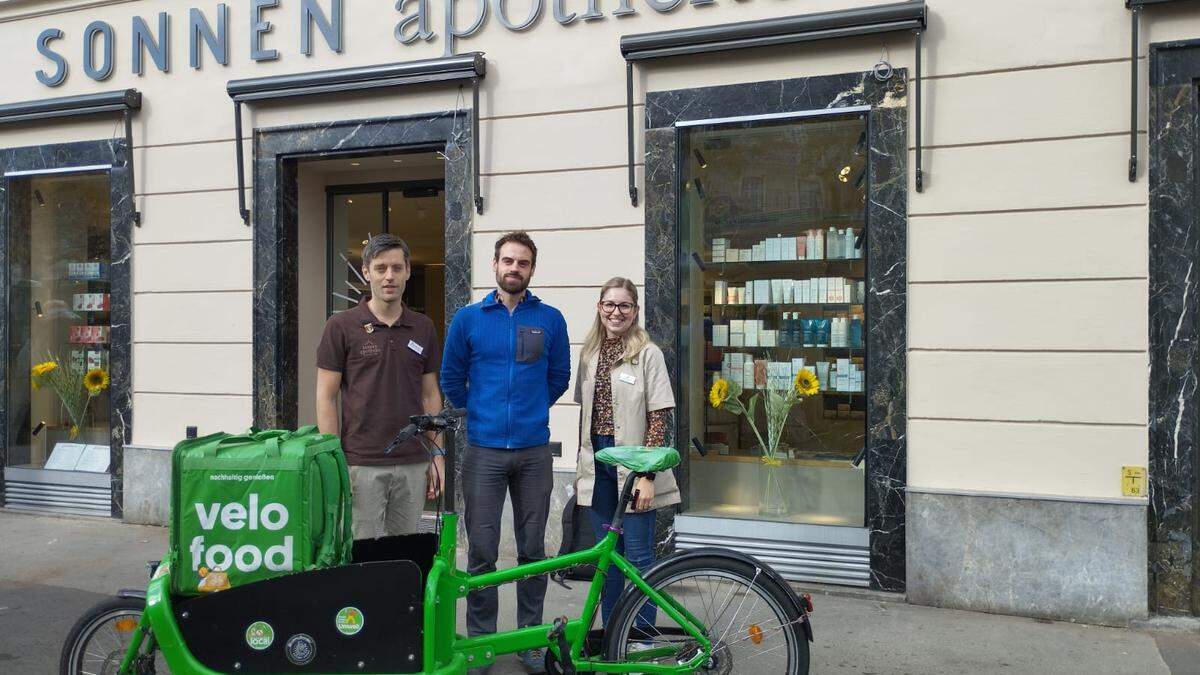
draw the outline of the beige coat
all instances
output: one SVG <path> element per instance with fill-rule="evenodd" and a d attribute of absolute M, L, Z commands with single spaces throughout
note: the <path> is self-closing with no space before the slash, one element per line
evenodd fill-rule
<path fill-rule="evenodd" d="M 613 418 L 616 445 L 643 445 L 646 431 L 646 418 L 649 411 L 676 407 L 662 351 L 659 347 L 651 343 L 632 359 L 615 364 L 611 371 L 611 384 L 613 395 Z M 594 455 L 591 438 L 592 413 L 596 373 L 599 356 L 598 350 L 585 362 L 581 362 L 576 380 L 575 401 L 581 405 L 581 434 L 577 463 L 577 504 L 590 507 L 595 480 Z M 657 472 L 654 483 L 655 493 L 652 509 L 680 503 L 680 493 L 672 470 Z M 618 466 L 618 490 L 623 486 L 630 471 Z"/>

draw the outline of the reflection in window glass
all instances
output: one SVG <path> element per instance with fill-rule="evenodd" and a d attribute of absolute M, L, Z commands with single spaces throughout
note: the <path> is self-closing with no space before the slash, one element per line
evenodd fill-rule
<path fill-rule="evenodd" d="M 693 127 L 681 130 L 680 238 L 685 260 L 697 255 L 703 264 L 688 264 L 681 279 L 681 343 L 684 347 L 681 389 L 685 393 L 689 427 L 706 444 L 707 457 L 691 452 L 689 514 L 861 527 L 864 523 L 864 471 L 852 463 L 863 449 L 866 435 L 865 255 L 866 121 L 853 115 Z M 821 391 L 793 407 L 781 426 L 777 453 L 766 457 L 762 446 L 771 444 L 764 408 L 768 390 L 785 391 L 802 369 L 817 377 Z M 753 428 L 746 416 L 712 406 L 708 395 L 718 379 L 741 386 L 743 406 L 756 399 Z"/>
<path fill-rule="evenodd" d="M 330 265 L 332 286 L 330 290 L 330 314 L 357 305 L 358 299 L 370 291 L 361 276 L 362 262 L 362 250 L 369 237 L 384 232 L 383 205 L 383 193 L 379 192 L 332 195 L 332 244 L 330 248 Z"/>
<path fill-rule="evenodd" d="M 111 261 L 110 190 L 108 173 L 32 177 L 9 180 L 10 215 L 8 248 L 10 293 L 6 317 L 10 338 L 8 358 L 8 466 L 104 472 L 108 470 L 110 428 L 109 377 L 110 306 L 109 265 Z"/>

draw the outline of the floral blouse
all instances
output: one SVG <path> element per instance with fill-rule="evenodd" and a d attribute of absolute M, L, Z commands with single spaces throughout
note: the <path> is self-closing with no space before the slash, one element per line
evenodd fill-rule
<path fill-rule="evenodd" d="M 615 435 L 612 404 L 611 369 L 619 360 L 624 350 L 623 341 L 619 338 L 605 338 L 600 348 L 595 379 L 595 388 L 593 402 L 591 433 L 595 435 Z M 650 446 L 660 446 L 665 443 L 670 420 L 671 408 L 648 411 L 646 430 L 643 445 Z"/>

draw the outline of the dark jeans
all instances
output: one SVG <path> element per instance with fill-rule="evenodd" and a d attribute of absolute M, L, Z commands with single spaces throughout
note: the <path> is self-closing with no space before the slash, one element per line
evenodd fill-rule
<path fill-rule="evenodd" d="M 464 516 L 468 539 L 468 572 L 473 575 L 495 571 L 498 555 L 501 520 L 506 494 L 511 496 L 516 545 L 519 565 L 545 559 L 545 532 L 553 484 L 551 451 L 548 445 L 512 450 L 470 446 L 464 463 L 462 476 L 465 507 Z M 498 588 L 490 587 L 469 593 L 467 599 L 467 629 L 470 636 L 495 633 L 497 628 Z M 545 575 L 517 581 L 517 623 L 521 628 L 541 624 L 547 584 Z"/>
<path fill-rule="evenodd" d="M 617 550 L 641 572 L 647 569 L 655 562 L 655 532 L 656 510 L 641 512 L 627 511 L 622 522 L 623 533 L 618 541 Z M 595 481 L 592 498 L 591 516 L 597 542 L 607 534 L 604 525 L 610 524 L 615 513 L 622 486 L 618 484 L 617 467 L 595 461 Z M 603 622 L 606 627 L 613 609 L 624 587 L 625 578 L 615 566 L 610 566 L 602 593 L 601 605 Z M 654 626 L 656 615 L 654 603 L 648 602 L 639 610 L 636 625 L 645 627 Z M 592 435 L 592 444 L 595 452 L 614 446 L 615 441 L 613 436 Z"/>

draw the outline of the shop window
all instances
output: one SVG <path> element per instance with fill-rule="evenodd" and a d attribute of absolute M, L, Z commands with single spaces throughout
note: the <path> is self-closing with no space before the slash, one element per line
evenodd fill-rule
<path fill-rule="evenodd" d="M 9 294 L 6 319 L 9 328 L 8 385 L 8 466 L 26 469 L 69 470 L 104 473 L 110 469 L 110 401 L 109 397 L 110 297 L 109 266 L 111 262 L 110 183 L 108 172 L 11 178 L 8 182 L 10 211 L 8 232 Z"/>
<path fill-rule="evenodd" d="M 866 257 L 865 253 L 866 121 L 860 113 L 689 126 L 680 129 L 679 237 L 688 264 L 681 276 L 681 385 L 692 434 L 700 436 L 707 455 L 691 451 L 688 515 L 760 519 L 786 522 L 860 527 L 864 526 L 864 472 L 859 460 L 866 440 Z M 774 453 L 766 416 L 768 390 L 786 391 L 803 369 L 817 378 L 820 391 L 790 408 Z M 743 406 L 758 398 L 754 410 L 740 414 L 727 402 L 715 408 L 710 395 L 717 379 L 741 389 Z"/>

